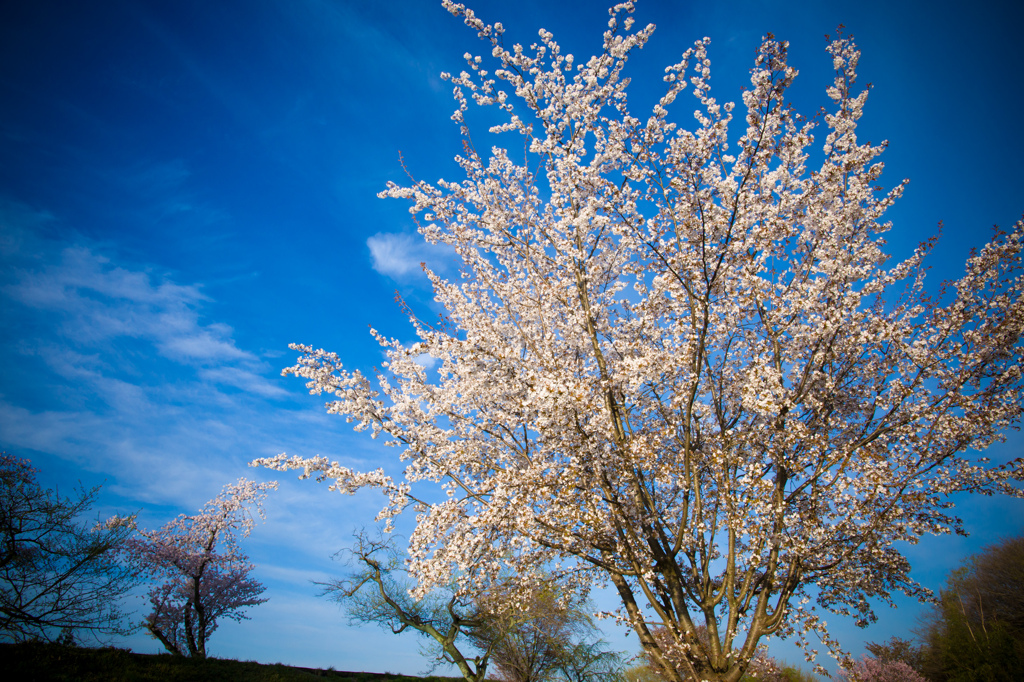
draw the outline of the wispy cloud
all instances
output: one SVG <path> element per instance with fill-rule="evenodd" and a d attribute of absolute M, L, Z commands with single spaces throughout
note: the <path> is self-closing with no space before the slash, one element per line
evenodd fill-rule
<path fill-rule="evenodd" d="M 232 326 L 209 315 L 215 304 L 199 283 L 182 283 L 151 265 L 130 263 L 116 256 L 110 247 L 96 245 L 71 232 L 46 213 L 8 202 L 0 207 L 0 225 L 4 239 L 0 247 L 0 305 L 9 326 L 0 343 L 8 367 L 0 391 L 0 448 L 58 458 L 90 471 L 115 476 L 105 490 L 146 503 L 200 505 L 223 482 L 247 473 L 243 464 L 255 456 L 273 454 L 262 449 L 274 430 L 287 421 L 288 408 L 277 418 L 281 400 L 294 397 L 280 379 L 277 368 L 237 343 Z"/>
<path fill-rule="evenodd" d="M 152 407 L 143 387 L 115 376 L 116 369 L 109 358 L 105 358 L 99 353 L 82 353 L 55 343 L 44 341 L 25 344 L 18 350 L 24 355 L 38 357 L 56 375 L 71 385 L 87 389 L 113 409 L 143 410 Z"/>
<path fill-rule="evenodd" d="M 193 316 L 186 316 L 177 333 L 164 337 L 156 336 L 162 354 L 169 358 L 184 362 L 204 363 L 255 359 L 251 353 L 238 349 L 230 336 L 232 330 L 227 325 L 213 324 L 204 327 L 197 324 Z M 160 329 L 172 329 L 168 326 Z M 164 317 L 161 322 L 167 322 Z"/>
<path fill-rule="evenodd" d="M 202 370 L 199 375 L 209 381 L 228 386 L 232 386 L 245 391 L 268 398 L 281 398 L 292 394 L 281 387 L 270 382 L 262 376 L 251 371 L 237 367 L 218 367 L 220 368 Z"/>
<path fill-rule="evenodd" d="M 443 246 L 428 244 L 419 235 L 404 233 L 377 233 L 367 239 L 373 269 L 379 273 L 400 280 L 409 278 L 421 272 L 424 264 L 437 272 L 445 270 L 451 257 L 451 250 Z"/>
<path fill-rule="evenodd" d="M 20 253 L 24 247 L 26 240 L 31 240 L 32 235 L 49 223 L 54 222 L 54 216 L 48 212 L 37 210 L 19 202 L 12 201 L 4 197 L 0 197 L 0 258 L 8 259 Z"/>
<path fill-rule="evenodd" d="M 63 336 L 78 345 L 95 346 L 117 337 L 129 337 L 152 342 L 162 356 L 182 364 L 201 365 L 258 361 L 254 355 L 237 347 L 232 337 L 232 328 L 222 323 L 201 323 L 198 310 L 199 305 L 209 300 L 196 285 L 180 285 L 166 278 L 159 278 L 144 270 L 134 270 L 112 264 L 110 259 L 82 246 L 70 246 L 61 250 L 57 261 L 40 269 L 21 271 L 16 282 L 2 289 L 9 299 L 34 309 L 56 313 L 61 317 L 60 329 Z"/>

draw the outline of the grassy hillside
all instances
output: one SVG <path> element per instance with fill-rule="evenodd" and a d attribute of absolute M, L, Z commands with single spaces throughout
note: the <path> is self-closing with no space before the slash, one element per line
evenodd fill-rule
<path fill-rule="evenodd" d="M 325 678 L 338 682 L 455 682 L 463 678 L 437 677 L 418 677 L 312 669 L 273 664 L 269 665 L 225 659 L 192 660 L 167 654 L 137 654 L 123 649 L 109 648 L 89 649 L 42 643 L 0 644 L 0 667 L 4 672 L 5 679 L 29 682 L 226 682 L 297 682 Z"/>

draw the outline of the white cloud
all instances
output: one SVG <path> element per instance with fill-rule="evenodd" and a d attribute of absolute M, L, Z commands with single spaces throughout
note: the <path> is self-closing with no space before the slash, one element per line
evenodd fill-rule
<path fill-rule="evenodd" d="M 100 416 L 88 412 L 56 411 L 32 412 L 22 407 L 0 400 L 0 431 L 3 435 L 3 446 L 14 450 L 27 449 L 56 454 L 66 459 L 77 461 L 81 452 L 80 443 L 91 434 L 105 430 L 108 436 L 116 438 L 117 434 L 113 433 L 110 424 Z"/>
<path fill-rule="evenodd" d="M 231 337 L 233 329 L 222 323 L 201 324 L 197 306 L 209 300 L 196 285 L 183 286 L 167 280 L 156 282 L 148 272 L 113 266 L 109 259 L 81 246 L 63 248 L 58 262 L 37 271 L 23 271 L 17 282 L 3 290 L 12 299 L 32 308 L 61 313 L 63 335 L 76 343 L 97 346 L 117 337 L 140 338 L 154 343 L 162 356 L 183 364 L 208 364 L 228 362 L 256 362 L 255 356 L 238 348 Z"/>
<path fill-rule="evenodd" d="M 370 250 L 372 266 L 378 273 L 397 279 L 405 279 L 420 272 L 424 263 L 437 273 L 447 269 L 447 261 L 451 259 L 452 250 L 444 246 L 428 244 L 419 235 L 402 233 L 377 233 L 366 240 Z"/>
<path fill-rule="evenodd" d="M 245 466 L 254 458 L 289 451 L 299 454 L 322 454 L 362 470 L 376 466 L 382 445 L 353 433 L 345 421 L 325 413 L 319 401 L 281 378 L 261 355 L 247 349 L 231 326 L 211 317 L 215 304 L 198 283 L 179 283 L 153 266 L 124 263 L 110 251 L 68 234 L 63 228 L 35 229 L 38 223 L 54 222 L 46 214 L 27 210 L 5 214 L 0 202 L 0 306 L 10 333 L 0 340 L 9 367 L 0 390 L 0 449 L 34 460 L 45 483 L 85 478 L 87 485 L 102 482 L 102 512 L 140 512 L 140 525 L 155 529 L 180 512 L 192 513 L 238 476 L 262 480 L 278 478 L 282 485 L 267 501 L 268 519 L 244 542 L 272 601 L 252 613 L 251 628 L 225 626 L 214 642 L 218 655 L 252 655 L 254 636 L 274 630 L 269 625 L 284 623 L 290 637 L 265 636 L 255 646 L 264 656 L 303 664 L 350 665 L 374 669 L 376 648 L 362 643 L 340 653 L 326 644 L 350 633 L 336 604 L 314 596 L 318 589 L 308 581 L 345 573 L 329 556 L 348 542 L 353 526 L 369 523 L 382 504 L 373 491 L 346 497 L 298 477 Z M 415 641 L 387 636 L 379 643 L 390 648 L 408 645 L 401 667 L 411 672 L 421 667 Z M 160 645 L 141 634 L 117 642 L 155 653 Z M 4 217 L 24 228 L 8 232 Z"/>
<path fill-rule="evenodd" d="M 290 392 L 255 373 L 238 367 L 218 367 L 220 368 L 202 370 L 199 375 L 209 381 L 238 388 L 247 392 L 270 398 L 280 398 L 288 396 Z"/>
<path fill-rule="evenodd" d="M 439 360 L 427 353 L 420 353 L 413 358 L 413 362 L 428 371 L 435 368 L 439 364 Z"/>
<path fill-rule="evenodd" d="M 367 245 L 370 249 L 373 268 L 379 273 L 395 278 L 401 278 L 420 270 L 422 263 L 426 261 L 425 244 L 421 241 L 407 234 L 379 233 L 367 239 Z"/>
<path fill-rule="evenodd" d="M 148 267 L 121 265 L 91 246 L 58 241 L 33 231 L 42 214 L 6 211 L 0 204 L 0 225 L 22 226 L 22 238 L 0 251 L 0 307 L 18 333 L 9 335 L 3 345 L 12 369 L 0 393 L 0 448 L 57 457 L 90 471 L 109 473 L 115 477 L 106 490 L 142 501 L 203 503 L 197 482 L 235 479 L 266 438 L 266 409 L 282 409 L 265 403 L 293 395 L 276 378 L 277 370 L 237 344 L 231 325 L 205 319 L 205 308 L 211 301 L 198 284 L 180 284 Z"/>
<path fill-rule="evenodd" d="M 150 275 L 142 271 L 133 271 L 112 265 L 108 258 L 82 246 L 69 246 L 61 250 L 58 262 L 34 272 L 23 272 L 19 283 L 8 288 L 10 294 L 24 304 L 36 307 L 67 310 L 73 308 L 83 292 L 142 305 L 155 305 L 168 307 L 193 305 L 207 299 L 196 286 L 181 286 L 169 281 L 154 286 L 150 282 Z"/>
<path fill-rule="evenodd" d="M 195 361 L 204 363 L 220 361 L 255 360 L 253 355 L 236 347 L 230 336 L 230 328 L 222 329 L 223 325 L 211 325 L 204 328 L 194 325 L 181 333 L 156 339 L 162 355 L 184 363 Z M 163 328 L 157 328 L 158 334 Z"/>
<path fill-rule="evenodd" d="M 113 409 L 118 410 L 128 409 L 134 411 L 148 409 L 151 405 L 143 387 L 109 375 L 115 370 L 99 353 L 84 354 L 51 342 L 26 347 L 22 353 L 39 357 L 58 376 L 77 386 L 87 387 Z"/>

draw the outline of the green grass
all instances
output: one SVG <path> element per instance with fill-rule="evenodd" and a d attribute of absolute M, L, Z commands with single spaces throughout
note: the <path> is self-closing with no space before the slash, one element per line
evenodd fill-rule
<path fill-rule="evenodd" d="M 463 678 L 441 677 L 414 677 L 399 675 L 325 670 L 211 658 L 196 660 L 164 654 L 138 654 L 110 647 L 92 649 L 31 642 L 16 644 L 0 644 L 0 666 L 7 679 L 29 682 L 158 682 L 296 682 L 327 678 L 336 682 L 454 682 Z"/>

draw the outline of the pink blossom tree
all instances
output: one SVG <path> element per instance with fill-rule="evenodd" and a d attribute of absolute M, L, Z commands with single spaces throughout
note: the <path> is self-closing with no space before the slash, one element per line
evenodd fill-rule
<path fill-rule="evenodd" d="M 249 575 L 254 568 L 238 545 L 238 535 L 246 537 L 254 525 L 253 508 L 263 518 L 262 503 L 269 489 L 276 488 L 276 483 L 257 483 L 241 478 L 237 484 L 229 485 L 195 515 L 181 515 L 157 531 L 140 530 L 139 534 L 126 542 L 126 551 L 139 572 L 160 583 L 148 593 L 152 610 L 143 622 L 144 627 L 173 654 L 202 658 L 207 656 L 206 644 L 222 617 L 238 621 L 247 618 L 240 610 L 266 602 L 260 596 L 265 588 Z"/>
<path fill-rule="evenodd" d="M 906 663 L 901 661 L 884 662 L 864 655 L 861 660 L 856 662 L 849 668 L 840 671 L 837 678 L 840 682 L 928 682 L 928 680 Z"/>
<path fill-rule="evenodd" d="M 787 43 L 768 36 L 758 50 L 740 108 L 711 96 L 709 42 L 701 39 L 665 72 L 666 92 L 648 115 L 634 116 L 627 103 L 626 59 L 651 38 L 653 24 L 634 32 L 631 1 L 612 8 L 600 55 L 576 61 L 543 29 L 532 48 L 505 45 L 501 23 L 487 24 L 463 6 L 445 0 L 444 5 L 481 36 L 490 58 L 468 55 L 464 72 L 450 76 L 465 150 L 457 159 L 466 179 L 388 186 L 381 196 L 409 200 L 424 239 L 449 246 L 462 262 L 454 281 L 426 271 L 445 317 L 435 326 L 411 313 L 415 344 L 374 333 L 389 358 L 375 381 L 343 365 L 338 355 L 306 345 L 289 373 L 304 378 L 311 393 L 332 395 L 328 408 L 400 450 L 405 476 L 352 470 L 322 457 L 271 457 L 255 463 L 329 480 L 342 494 L 369 487 L 386 493 L 383 520 L 414 508 L 417 518 L 409 549 L 419 594 L 454 581 L 468 595 L 507 574 L 529 576 L 552 567 L 570 589 L 610 583 L 622 601 L 618 616 L 635 630 L 645 651 L 668 678 L 739 682 L 766 637 L 794 637 L 813 656 L 810 639 L 817 636 L 842 660 L 849 660 L 827 630 L 824 611 L 852 617 L 862 626 L 875 619 L 871 600 L 890 603 L 893 591 L 926 599 L 930 592 L 914 581 L 900 544 L 930 533 L 963 532 L 948 497 L 961 492 L 1022 494 L 1023 461 L 995 467 L 980 452 L 1021 421 L 1021 335 L 1024 328 L 1023 222 L 968 256 L 964 274 L 930 296 L 924 284 L 931 239 L 899 261 L 885 254 L 886 214 L 905 186 L 880 187 L 885 144 L 864 143 L 857 135 L 869 91 L 856 85 L 859 53 L 851 37 L 839 36 L 826 47 L 835 74 L 821 119 L 805 119 L 786 102 L 797 71 L 788 63 Z M 485 117 L 500 122 L 476 138 L 470 132 L 470 104 L 497 109 Z M 693 116 L 673 112 L 687 87 L 697 99 Z M 437 360 L 429 372 L 421 357 Z"/>

